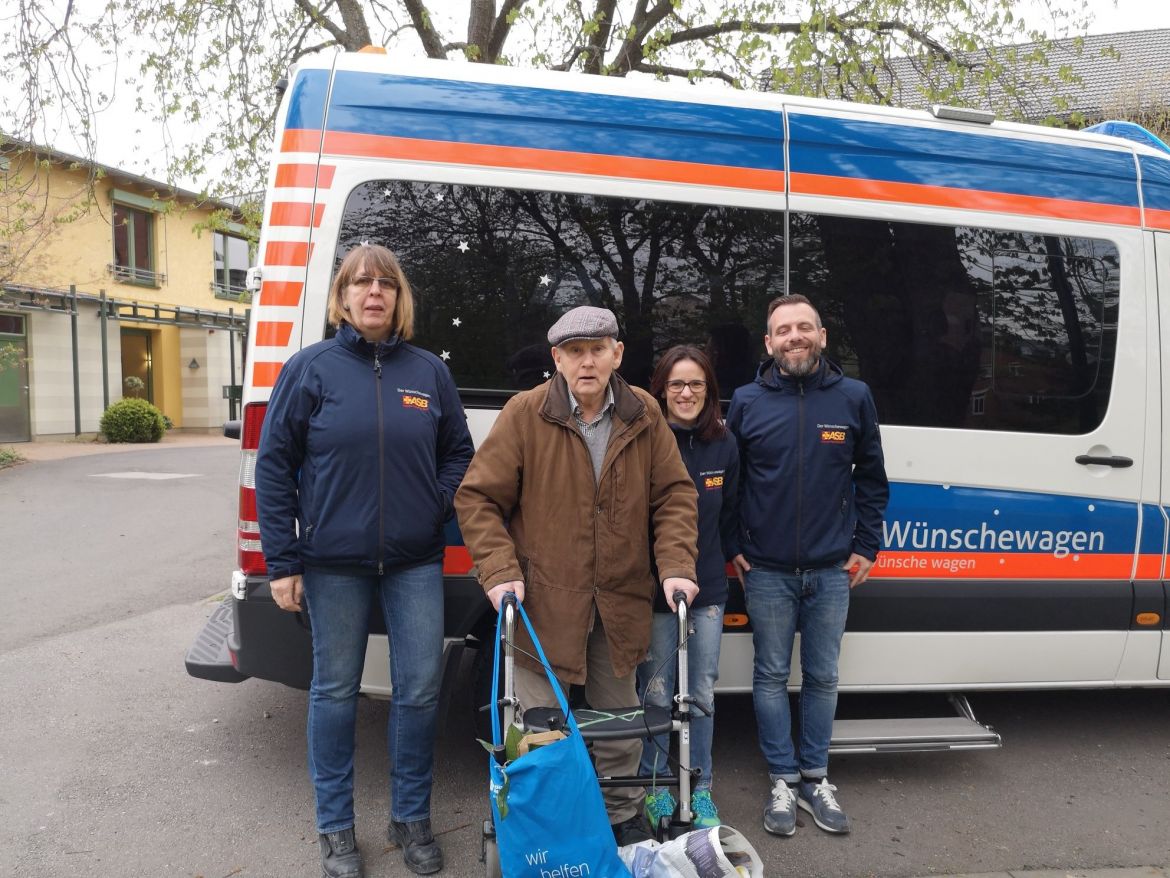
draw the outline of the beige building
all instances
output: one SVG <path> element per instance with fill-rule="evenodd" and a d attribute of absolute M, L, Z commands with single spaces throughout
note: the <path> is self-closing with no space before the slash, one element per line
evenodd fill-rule
<path fill-rule="evenodd" d="M 96 433 L 105 407 L 127 395 L 145 398 L 157 405 L 177 429 L 212 432 L 237 413 L 228 396 L 242 379 L 248 293 L 244 284 L 251 253 L 235 207 L 112 168 L 11 140 L 0 140 L 0 442 L 24 441 L 41 437 Z"/>

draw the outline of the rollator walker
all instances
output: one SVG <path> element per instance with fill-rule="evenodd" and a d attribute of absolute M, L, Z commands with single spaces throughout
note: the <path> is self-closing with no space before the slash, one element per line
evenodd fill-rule
<path fill-rule="evenodd" d="M 639 776 L 598 776 L 598 783 L 603 788 L 639 786 L 678 787 L 678 802 L 674 814 L 649 828 L 659 842 L 674 838 L 692 830 L 694 816 L 690 806 L 692 779 L 689 726 L 692 708 L 708 714 L 710 709 L 696 701 L 688 692 L 688 609 L 683 592 L 674 594 L 678 631 L 676 689 L 670 709 L 644 703 L 639 705 L 601 710 L 582 708 L 571 710 L 587 746 L 592 741 L 638 739 L 666 734 L 677 735 L 678 771 L 672 776 L 650 778 Z M 494 649 L 503 652 L 502 690 L 497 702 L 479 708 L 501 710 L 502 729 L 516 725 L 526 733 L 558 731 L 566 724 L 560 707 L 532 707 L 520 713 L 515 693 L 514 665 L 516 603 L 514 594 L 506 594 L 499 610 L 504 614 L 501 636 Z M 481 856 L 487 878 L 501 878 L 494 822 L 489 818 L 483 822 Z"/>

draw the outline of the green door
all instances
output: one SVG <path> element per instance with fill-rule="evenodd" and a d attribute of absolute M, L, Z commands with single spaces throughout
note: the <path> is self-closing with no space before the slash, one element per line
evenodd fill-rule
<path fill-rule="evenodd" d="M 0 442 L 30 441 L 29 388 L 27 349 L 26 318 L 21 314 L 0 313 Z"/>

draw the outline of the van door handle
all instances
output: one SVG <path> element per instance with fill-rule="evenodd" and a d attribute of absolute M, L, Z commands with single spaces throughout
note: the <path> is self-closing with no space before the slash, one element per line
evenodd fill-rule
<path fill-rule="evenodd" d="M 1079 455 L 1075 458 L 1075 462 L 1081 465 L 1100 465 L 1118 468 L 1127 468 L 1133 466 L 1133 459 L 1122 456 L 1107 456 Z"/>

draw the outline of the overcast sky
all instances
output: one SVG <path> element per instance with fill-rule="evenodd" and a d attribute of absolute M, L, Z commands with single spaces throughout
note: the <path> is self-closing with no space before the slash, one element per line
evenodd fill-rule
<path fill-rule="evenodd" d="M 145 175 L 154 179 L 165 179 L 165 156 L 157 125 L 148 118 L 136 117 L 129 106 L 118 106 L 102 114 L 97 124 L 98 136 L 97 159 L 102 163 Z M 1170 28 L 1170 2 L 1166 0 L 1088 0 L 1088 8 L 1095 18 L 1089 32 L 1100 34 L 1143 29 Z M 468 0 L 432 0 L 430 5 L 441 27 L 446 24 L 445 33 L 451 38 L 461 37 L 460 28 L 465 27 Z M 1029 24 L 1045 30 L 1044 16 L 1037 11 L 1030 13 L 1030 7 L 1040 10 L 1044 0 L 1021 0 L 1020 7 Z M 66 152 L 79 153 L 80 147 L 68 139 L 67 132 L 60 131 L 56 136 L 50 131 L 48 145 Z M 124 104 L 132 104 L 132 97 L 126 88 L 119 90 L 125 97 Z M 200 188 L 194 181 L 179 181 L 179 185 L 188 188 Z M 406 40 L 405 44 L 413 49 L 418 42 Z M 0 99 L 5 85 L 0 81 Z M 175 138 L 181 138 L 184 132 L 178 131 Z M 126 136 L 127 132 L 139 132 L 134 136 Z"/>

